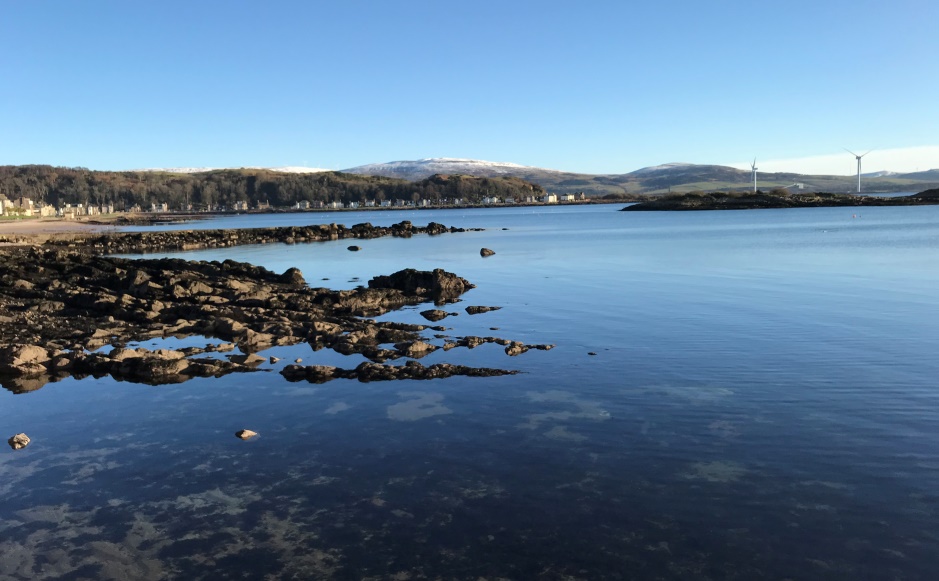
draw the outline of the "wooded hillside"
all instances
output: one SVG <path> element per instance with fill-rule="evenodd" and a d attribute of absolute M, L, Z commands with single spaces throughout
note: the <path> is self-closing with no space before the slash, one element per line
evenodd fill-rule
<path fill-rule="evenodd" d="M 114 172 L 40 165 L 0 166 L 0 193 L 10 199 L 22 197 L 58 206 L 68 203 L 101 205 L 111 203 L 118 209 L 167 203 L 170 209 L 179 209 L 191 204 L 194 209 L 230 205 L 244 200 L 253 205 L 259 202 L 268 202 L 275 207 L 287 207 L 301 201 L 354 202 L 397 200 L 417 201 L 423 199 L 434 201 L 459 198 L 471 203 L 487 196 L 523 200 L 528 196 L 541 196 L 544 192 L 542 187 L 514 177 L 487 178 L 455 175 L 445 176 L 437 175 L 415 182 L 389 178 L 330 172 L 304 174 L 284 173 L 265 170 L 222 170 L 191 174 L 178 174 L 154 172 Z"/>

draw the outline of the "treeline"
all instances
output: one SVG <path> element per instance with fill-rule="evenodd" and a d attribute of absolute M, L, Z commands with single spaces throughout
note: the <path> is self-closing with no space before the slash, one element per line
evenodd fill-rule
<path fill-rule="evenodd" d="M 112 205 L 119 210 L 139 206 L 146 209 L 152 204 L 167 203 L 170 209 L 231 207 L 237 202 L 248 202 L 251 206 L 267 201 L 272 207 L 286 207 L 302 201 L 342 202 L 342 203 L 391 200 L 417 201 L 426 199 L 435 202 L 457 199 L 475 203 L 485 197 L 513 198 L 521 202 L 527 197 L 544 195 L 544 188 L 518 178 L 506 177 L 490 178 L 455 175 L 438 175 L 416 182 L 390 178 L 329 172 L 306 174 L 286 173 L 263 170 L 221 170 L 191 174 L 177 174 L 157 172 L 116 172 L 38 165 L 0 166 L 0 193 L 11 200 L 21 197 L 56 206 L 68 204 Z"/>

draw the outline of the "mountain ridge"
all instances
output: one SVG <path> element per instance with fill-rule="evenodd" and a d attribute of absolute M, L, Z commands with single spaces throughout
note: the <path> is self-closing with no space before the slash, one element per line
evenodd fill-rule
<path fill-rule="evenodd" d="M 550 191 L 562 194 L 584 192 L 589 195 L 681 193 L 695 191 L 739 191 L 752 189 L 752 175 L 750 171 L 719 165 L 672 162 L 642 168 L 622 174 L 588 174 L 523 165 L 512 162 L 498 162 L 466 158 L 439 157 L 368 164 L 337 171 L 342 173 L 417 181 L 437 175 L 465 175 L 475 177 L 516 177 L 539 185 Z M 784 188 L 843 193 L 856 192 L 856 175 L 813 175 L 790 172 L 757 172 L 757 186 L 762 189 Z M 862 174 L 862 191 L 893 192 L 918 190 L 939 186 L 939 168 L 911 173 L 900 173 L 883 170 Z M 322 173 L 336 170 L 290 166 L 277 168 L 244 167 L 227 169 L 262 170 L 283 173 Z M 140 171 L 190 174 L 217 171 L 224 168 L 154 168 Z"/>
<path fill-rule="evenodd" d="M 479 177 L 517 177 L 540 185 L 550 191 L 561 193 L 584 192 L 591 195 L 622 194 L 651 194 L 688 191 L 746 190 L 752 187 L 752 173 L 748 170 L 741 170 L 728 166 L 674 162 L 645 167 L 624 174 L 587 174 L 527 166 L 509 162 L 496 162 L 459 158 L 427 158 L 417 160 L 370 164 L 344 169 L 343 173 L 392 177 L 414 181 L 438 174 L 461 174 Z M 849 193 L 856 190 L 856 176 L 812 175 L 787 172 L 757 173 L 758 188 L 788 188 Z M 867 191 L 901 191 L 939 184 L 939 169 L 911 174 L 883 171 L 862 176 L 862 187 L 867 184 Z"/>

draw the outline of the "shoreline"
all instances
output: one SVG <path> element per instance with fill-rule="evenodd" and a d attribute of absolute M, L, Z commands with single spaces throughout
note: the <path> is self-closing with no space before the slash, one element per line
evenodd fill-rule
<path fill-rule="evenodd" d="M 309 209 L 281 209 L 232 211 L 161 213 L 119 213 L 107 215 L 87 216 L 81 218 L 69 219 L 58 217 L 47 217 L 8 219 L 0 219 L 0 236 L 29 236 L 66 235 L 80 233 L 108 232 L 118 227 L 135 225 L 144 226 L 171 223 L 189 223 L 220 217 L 247 215 L 319 214 L 334 213 L 415 211 L 485 209 L 502 209 L 516 207 L 555 207 L 633 203 L 637 200 L 588 200 L 584 201 L 562 202 L 549 204 L 537 203 L 412 207 L 323 208 Z"/>

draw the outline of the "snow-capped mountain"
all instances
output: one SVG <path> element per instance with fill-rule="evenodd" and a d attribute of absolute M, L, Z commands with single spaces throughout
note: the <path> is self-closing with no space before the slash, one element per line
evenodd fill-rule
<path fill-rule="evenodd" d="M 515 176 L 522 177 L 531 173 L 546 172 L 558 174 L 563 173 L 556 170 L 550 170 L 527 166 L 509 162 L 496 162 L 459 158 L 429 158 L 410 161 L 397 161 L 364 165 L 343 170 L 342 172 L 365 175 L 374 175 L 412 180 L 424 179 L 435 174 L 460 174 L 474 176 L 496 177 L 501 176 Z"/>
<path fill-rule="evenodd" d="M 632 172 L 634 174 L 644 174 L 660 172 L 666 172 L 678 169 L 686 169 L 694 166 L 695 164 L 679 162 L 672 162 L 659 165 L 641 168 Z"/>

